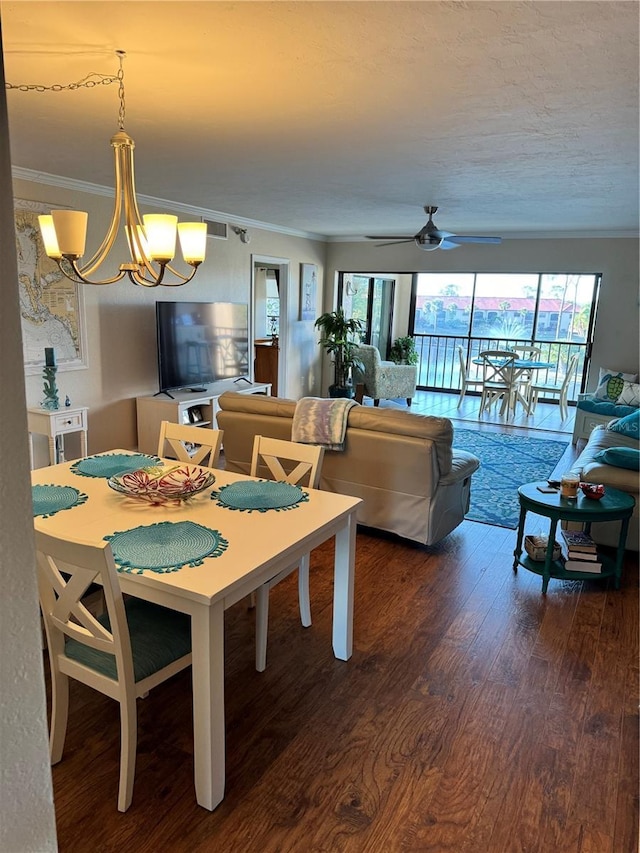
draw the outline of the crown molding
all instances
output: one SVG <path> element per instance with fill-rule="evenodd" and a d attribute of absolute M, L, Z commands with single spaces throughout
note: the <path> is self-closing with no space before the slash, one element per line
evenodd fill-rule
<path fill-rule="evenodd" d="M 326 242 L 328 238 L 324 235 L 237 216 L 224 212 L 185 204 L 142 194 L 136 193 L 138 202 L 152 207 L 169 208 L 174 211 L 211 220 L 221 220 L 230 224 L 257 228 L 285 235 Z M 14 180 L 19 179 L 60 188 L 113 198 L 114 194 L 113 188 L 79 180 L 16 166 L 12 166 L 12 176 Z"/>

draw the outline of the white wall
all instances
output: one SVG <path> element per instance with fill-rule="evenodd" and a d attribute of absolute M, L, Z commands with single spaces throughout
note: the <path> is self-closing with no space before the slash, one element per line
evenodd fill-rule
<path fill-rule="evenodd" d="M 290 288 L 288 306 L 287 366 L 288 386 L 281 394 L 295 398 L 320 393 L 320 369 L 312 322 L 298 321 L 300 262 L 318 264 L 320 282 L 324 273 L 325 243 L 250 227 L 251 244 L 245 244 L 229 229 L 229 240 L 208 239 L 207 258 L 191 283 L 177 288 L 166 287 L 148 288 L 134 286 L 127 279 L 112 285 L 83 287 L 85 304 L 89 369 L 59 372 L 57 379 L 62 400 L 68 394 L 73 404 L 89 406 L 89 453 L 120 447 L 134 449 L 137 443 L 135 396 L 155 393 L 158 389 L 155 326 L 155 301 L 160 300 L 227 301 L 250 302 L 251 254 L 275 256 L 290 260 Z M 94 251 L 106 231 L 113 203 L 108 197 L 16 179 L 13 186 L 14 197 L 87 210 L 89 214 L 87 253 Z M 28 375 L 26 381 L 27 405 L 39 405 L 42 397 L 42 378 Z M 44 464 L 45 440 L 38 442 L 36 464 Z M 71 444 L 68 459 L 74 455 L 74 436 L 67 439 Z M 321 292 L 316 296 L 319 312 Z"/>
<path fill-rule="evenodd" d="M 423 252 L 411 244 L 379 248 L 372 242 L 335 242 L 328 245 L 326 264 L 327 281 L 333 281 L 337 271 L 366 273 L 431 272 L 575 272 L 603 274 L 600 303 L 596 319 L 594 344 L 588 387 L 592 390 L 597 383 L 598 370 L 601 366 L 629 372 L 639 373 L 639 268 L 638 241 L 634 239 L 601 239 L 506 240 L 499 246 L 466 245 L 451 251 Z M 396 288 L 396 314 L 408 311 L 411 276 L 400 276 Z M 330 309 L 325 300 L 324 310 Z"/>
<path fill-rule="evenodd" d="M 2 309 L 0 313 L 0 374 L 3 399 L 0 416 L 0 577 L 2 584 L 0 603 L 0 849 L 9 853 L 43 853 L 57 850 L 56 833 L 48 749 L 43 663 L 36 583 L 24 379 L 20 366 L 22 361 L 13 207 L 10 194 L 4 191 L 0 197 L 0 281 L 2 285 Z M 9 188 L 11 180 L 4 78 L 0 38 L 0 186 Z"/>

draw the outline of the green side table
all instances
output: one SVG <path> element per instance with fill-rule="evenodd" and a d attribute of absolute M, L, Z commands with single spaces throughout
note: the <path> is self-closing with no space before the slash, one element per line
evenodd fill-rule
<path fill-rule="evenodd" d="M 543 577 L 542 594 L 546 593 L 550 579 L 588 579 L 614 577 L 616 590 L 620 587 L 624 553 L 629 523 L 635 504 L 634 497 L 624 492 L 607 486 L 604 496 L 599 500 L 588 499 L 580 491 L 577 500 L 568 500 L 560 496 L 560 490 L 552 493 L 542 493 L 537 487 L 548 487 L 544 481 L 520 486 L 518 490 L 520 513 L 513 571 L 517 571 L 519 565 Z M 563 561 L 552 559 L 558 521 L 578 522 L 584 525 L 585 532 L 590 532 L 592 522 L 621 521 L 620 533 L 615 558 L 604 554 L 599 555 L 602 561 L 602 570 L 599 574 L 565 570 Z M 551 519 L 545 562 L 532 560 L 528 555 L 522 556 L 522 549 L 525 521 L 527 511 Z"/>

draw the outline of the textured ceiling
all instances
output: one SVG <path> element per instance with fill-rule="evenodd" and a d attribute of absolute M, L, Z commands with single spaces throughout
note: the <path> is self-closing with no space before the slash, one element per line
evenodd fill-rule
<path fill-rule="evenodd" d="M 136 141 L 137 191 L 221 214 L 334 237 L 372 233 L 413 234 L 425 223 L 423 204 L 439 204 L 438 226 L 461 234 L 633 234 L 638 232 L 638 2 L 196 2 L 1 2 L 5 76 L 9 83 L 66 84 L 93 72 L 116 73 L 115 49 L 125 49 L 126 128 Z M 12 158 L 15 166 L 112 187 L 111 135 L 117 128 L 118 101 L 116 85 L 60 93 L 8 92 Z"/>

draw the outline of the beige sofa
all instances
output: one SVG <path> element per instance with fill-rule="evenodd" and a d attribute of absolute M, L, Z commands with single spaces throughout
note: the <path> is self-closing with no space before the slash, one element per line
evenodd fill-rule
<path fill-rule="evenodd" d="M 459 525 L 468 509 L 472 475 L 481 463 L 472 454 L 452 448 L 453 428 L 449 419 L 412 414 L 401 410 L 356 406 L 350 409 L 344 451 L 326 451 L 324 458 L 321 489 L 362 498 L 363 502 L 358 512 L 358 522 L 427 545 L 437 542 Z M 296 401 L 279 398 L 226 392 L 219 398 L 218 427 L 224 430 L 224 455 L 226 468 L 235 472 L 249 473 L 253 440 L 256 434 L 290 440 Z"/>
<path fill-rule="evenodd" d="M 614 447 L 623 447 L 638 448 L 638 440 L 614 431 L 610 431 L 603 425 L 597 425 L 591 432 L 587 443 L 573 465 L 572 470 L 579 474 L 583 481 L 612 487 L 629 493 L 635 498 L 636 504 L 630 523 L 627 539 L 627 549 L 639 551 L 639 500 L 640 478 L 638 471 L 611 466 L 595 459 L 595 455 L 602 450 Z M 606 545 L 617 546 L 620 527 L 620 522 L 596 523 L 592 526 L 592 535 L 596 542 Z"/>

